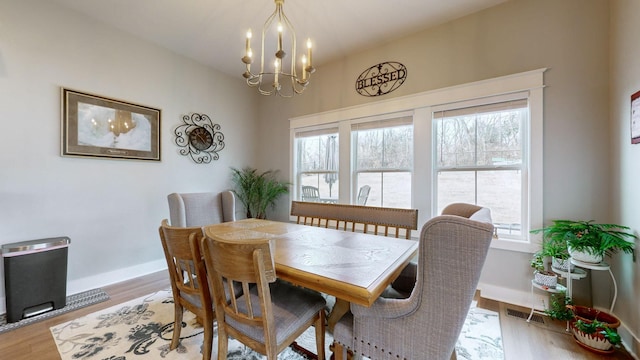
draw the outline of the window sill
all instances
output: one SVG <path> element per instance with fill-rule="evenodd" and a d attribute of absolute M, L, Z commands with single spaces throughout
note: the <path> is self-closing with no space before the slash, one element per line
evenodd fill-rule
<path fill-rule="evenodd" d="M 519 241 L 506 239 L 494 238 L 491 243 L 490 247 L 493 249 L 497 249 L 518 252 L 532 253 L 537 250 L 535 246 L 529 242 L 523 241 Z"/>

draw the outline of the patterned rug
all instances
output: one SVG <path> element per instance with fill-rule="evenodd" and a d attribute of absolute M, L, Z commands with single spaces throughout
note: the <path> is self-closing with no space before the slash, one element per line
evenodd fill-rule
<path fill-rule="evenodd" d="M 173 318 L 173 299 L 170 290 L 164 290 L 50 328 L 62 360 L 88 359 L 93 360 L 149 360 L 164 359 L 201 360 L 202 329 L 195 321 L 195 317 L 187 311 L 184 316 L 181 343 L 177 349 L 168 351 L 174 327 Z M 497 313 L 473 307 L 470 311 L 456 348 L 459 359 L 503 359 L 500 327 Z M 227 359 L 238 360 L 262 360 L 266 358 L 235 340 L 229 340 Z M 315 350 L 314 330 L 311 328 L 296 341 L 308 350 Z M 292 348 L 288 348 L 277 357 L 281 360 L 302 360 L 307 358 Z M 217 359 L 217 340 L 213 339 L 212 359 Z M 330 354 L 328 347 L 332 341 L 330 334 L 326 334 L 326 351 L 328 359 Z M 217 334 L 216 327 L 213 335 Z"/>
<path fill-rule="evenodd" d="M 58 309 L 49 311 L 42 314 L 31 317 L 12 323 L 7 323 L 6 314 L 0 315 L 0 334 L 12 330 L 47 319 L 72 311 L 91 305 L 105 301 L 109 299 L 109 295 L 100 288 L 90 290 L 67 296 L 66 298 L 65 307 Z"/>

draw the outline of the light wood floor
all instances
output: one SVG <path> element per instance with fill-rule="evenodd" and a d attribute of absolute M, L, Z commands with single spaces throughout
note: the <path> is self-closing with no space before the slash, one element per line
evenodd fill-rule
<path fill-rule="evenodd" d="M 506 360 L 512 360 L 582 359 L 586 360 L 601 359 L 631 359 L 633 358 L 621 350 L 610 356 L 602 356 L 583 349 L 575 343 L 571 335 L 565 332 L 564 323 L 550 321 L 546 317 L 543 325 L 535 322 L 527 323 L 525 319 L 507 314 L 507 309 L 519 311 L 528 315 L 529 310 L 510 305 L 480 298 L 477 306 L 499 312 Z M 108 301 L 81 309 L 11 331 L 0 335 L 0 360 L 60 360 L 57 349 L 49 330 L 53 326 L 120 303 L 169 287 L 167 272 L 160 272 L 103 288 L 112 297 Z"/>

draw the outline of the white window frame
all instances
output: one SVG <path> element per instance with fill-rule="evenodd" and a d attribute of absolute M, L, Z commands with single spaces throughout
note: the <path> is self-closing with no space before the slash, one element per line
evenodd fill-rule
<path fill-rule="evenodd" d="M 332 124 L 325 124 L 321 126 L 315 126 L 308 128 L 300 129 L 296 129 L 292 134 L 293 138 L 292 145 L 292 161 L 295 161 L 295 156 L 298 152 L 298 142 L 295 140 L 299 138 L 298 134 L 308 132 L 316 132 L 320 133 L 324 132 L 328 132 L 334 129 L 338 129 L 338 125 L 334 123 Z M 292 172 L 292 179 L 295 179 L 292 189 L 292 199 L 301 199 L 301 195 L 299 191 L 299 184 L 301 176 L 306 173 L 314 173 L 318 174 L 327 173 L 327 171 L 320 170 L 311 172 L 312 171 L 302 171 L 298 169 L 298 164 L 297 162 L 291 166 Z"/>
<path fill-rule="evenodd" d="M 448 111 L 454 111 L 461 109 L 479 107 L 513 101 L 523 100 L 527 101 L 527 110 L 530 106 L 529 101 L 529 91 L 520 92 L 478 99 L 450 104 L 445 104 L 432 107 L 433 114 L 433 136 L 431 140 L 433 145 L 433 157 L 432 161 L 433 167 L 433 192 L 434 196 L 433 207 L 433 212 L 437 211 L 437 205 L 438 183 L 437 179 L 439 172 L 457 171 L 456 169 L 446 166 L 439 166 L 437 161 L 436 138 L 437 136 L 436 131 L 437 121 L 436 114 L 441 118 Z M 507 166 L 482 165 L 478 166 L 462 166 L 459 170 L 466 171 L 485 171 L 494 169 L 497 170 L 517 170 L 521 172 L 521 220 L 520 225 L 522 230 L 520 235 L 500 234 L 504 239 L 519 241 L 527 241 L 528 237 L 524 229 L 529 229 L 529 218 L 528 214 L 529 210 L 528 201 L 529 203 L 528 191 L 529 183 L 528 179 L 530 152 L 528 146 L 530 137 L 529 134 L 529 115 L 522 125 L 522 160 L 520 164 Z"/>
<path fill-rule="evenodd" d="M 528 230 L 542 227 L 543 213 L 543 104 L 544 74 L 545 68 L 525 72 L 434 90 L 414 94 L 325 112 L 290 118 L 290 159 L 291 179 L 295 179 L 294 154 L 295 132 L 303 128 L 310 128 L 337 123 L 340 135 L 340 167 L 339 172 L 340 184 L 339 195 L 341 199 L 349 197 L 351 189 L 351 161 L 350 157 L 351 141 L 349 134 L 351 121 L 369 117 L 382 116 L 407 111 L 413 113 L 414 133 L 414 164 L 412 198 L 412 207 L 419 209 L 419 226 L 435 215 L 432 203 L 433 175 L 432 124 L 432 109 L 440 105 L 526 91 L 529 95 L 530 113 L 529 138 L 525 140 L 529 149 L 528 198 L 528 210 L 529 229 L 522 228 L 527 237 L 527 241 L 517 241 L 501 238 L 493 239 L 491 247 L 512 251 L 535 252 L 537 245 Z"/>

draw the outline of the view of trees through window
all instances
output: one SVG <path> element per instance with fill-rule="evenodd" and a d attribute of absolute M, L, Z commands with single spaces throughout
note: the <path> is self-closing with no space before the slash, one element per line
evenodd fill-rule
<path fill-rule="evenodd" d="M 410 208 L 412 204 L 411 199 L 411 175 L 413 164 L 413 125 L 404 125 L 388 126 L 383 121 L 382 127 L 359 129 L 354 130 L 354 141 L 356 184 L 357 189 L 368 184 L 371 188 L 366 205 L 375 206 Z"/>
<path fill-rule="evenodd" d="M 448 203 L 459 202 L 474 203 L 491 208 L 493 220 L 500 233 L 521 236 L 524 194 L 522 190 L 523 182 L 523 130 L 528 113 L 525 101 L 517 101 L 472 109 L 463 109 L 458 112 L 436 114 L 436 139 L 437 199 L 438 214 Z"/>

